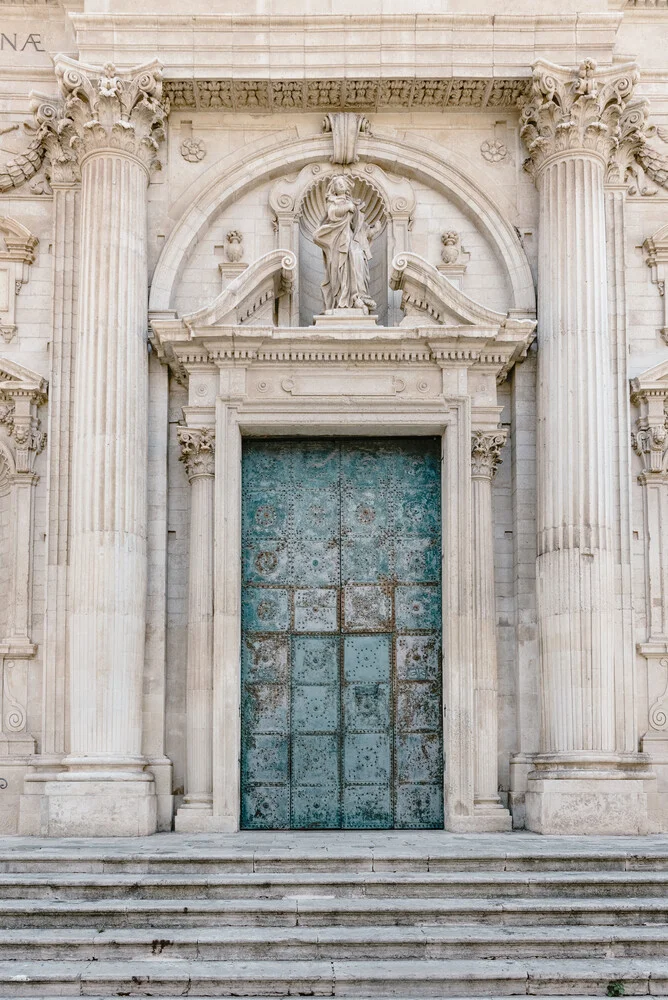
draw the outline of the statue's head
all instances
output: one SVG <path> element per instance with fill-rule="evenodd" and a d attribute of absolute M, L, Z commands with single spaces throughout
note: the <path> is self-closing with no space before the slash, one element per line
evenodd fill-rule
<path fill-rule="evenodd" d="M 352 195 L 353 183 L 352 178 L 344 174 L 338 174 L 331 178 L 328 184 L 327 191 L 327 197 L 333 196 Z"/>

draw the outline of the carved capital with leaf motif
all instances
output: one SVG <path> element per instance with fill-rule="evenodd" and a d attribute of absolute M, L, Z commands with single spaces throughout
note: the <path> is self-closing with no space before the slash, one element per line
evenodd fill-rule
<path fill-rule="evenodd" d="M 97 68 L 60 55 L 56 60 L 55 69 L 61 96 L 61 104 L 45 102 L 34 110 L 38 126 L 44 129 L 45 144 L 51 143 L 50 159 L 61 167 L 70 162 L 70 150 L 79 162 L 88 155 L 99 150 L 114 150 L 136 156 L 148 169 L 159 165 L 157 158 L 160 142 L 165 138 L 165 124 L 168 108 L 162 99 L 162 76 L 160 63 L 156 61 L 126 70 L 117 70 L 112 63 Z"/>
<path fill-rule="evenodd" d="M 215 470 L 215 433 L 213 428 L 201 428 L 179 427 L 177 432 L 181 450 L 180 460 L 184 463 L 189 480 L 204 476 L 213 477 Z"/>
<path fill-rule="evenodd" d="M 576 71 L 541 60 L 534 64 L 531 91 L 522 108 L 519 131 L 529 153 L 525 168 L 536 176 L 555 155 L 590 151 L 601 158 L 613 180 L 618 176 L 622 184 L 643 140 L 647 111 L 647 102 L 632 100 L 639 74 L 636 64 L 627 64 L 599 70 L 594 60 L 585 60 Z"/>
<path fill-rule="evenodd" d="M 507 431 L 498 429 L 493 431 L 474 430 L 472 434 L 471 446 L 472 474 L 473 478 L 493 479 L 498 467 L 501 463 L 500 454 L 507 438 Z"/>

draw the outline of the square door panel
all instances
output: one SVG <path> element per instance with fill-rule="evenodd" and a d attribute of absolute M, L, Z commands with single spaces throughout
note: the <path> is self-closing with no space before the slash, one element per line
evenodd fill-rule
<path fill-rule="evenodd" d="M 242 709 L 250 731 L 255 734 L 271 732 L 284 734 L 288 732 L 288 716 L 289 694 L 287 686 L 275 684 L 244 684 Z"/>
<path fill-rule="evenodd" d="M 266 538 L 279 539 L 285 536 L 288 524 L 289 505 L 287 491 L 267 490 L 266 492 L 254 493 L 244 501 L 242 520 L 244 535 L 249 541 L 259 538 Z"/>
<path fill-rule="evenodd" d="M 390 723 L 390 684 L 368 684 L 356 683 L 345 685 L 343 701 L 344 707 L 344 727 L 346 731 L 352 730 L 365 731 L 388 731 Z"/>
<path fill-rule="evenodd" d="M 348 585 L 344 587 L 344 603 L 345 625 L 346 630 L 355 631 L 388 630 L 391 624 L 392 610 L 392 600 L 391 595 L 386 588 L 379 586 L 370 586 Z"/>
<path fill-rule="evenodd" d="M 345 636 L 343 640 L 344 646 L 344 658 L 343 671 L 345 682 L 390 682 L 390 669 L 391 635 L 374 635 L 367 636 Z"/>
<path fill-rule="evenodd" d="M 248 633 L 287 631 L 290 626 L 290 604 L 288 591 L 282 589 L 246 587 L 242 594 L 242 626 Z"/>
<path fill-rule="evenodd" d="M 293 509 L 293 524 L 298 527 L 299 536 L 304 539 L 323 539 L 329 541 L 338 540 L 340 529 L 340 500 L 337 492 L 333 489 L 322 488 L 318 489 L 302 489 L 295 492 L 292 499 Z"/>
<path fill-rule="evenodd" d="M 425 502 L 425 491 L 412 485 L 409 487 L 401 487 L 397 493 L 395 511 L 395 529 L 398 537 L 409 535 L 410 536 L 434 537 L 439 534 L 440 506 L 432 502 Z"/>
<path fill-rule="evenodd" d="M 293 484 L 307 487 L 338 486 L 340 477 L 340 466 L 341 458 L 339 442 L 335 440 L 324 440 L 320 441 L 313 439 L 294 449 L 292 454 Z"/>
<path fill-rule="evenodd" d="M 314 732 L 336 732 L 338 728 L 339 716 L 339 704 L 338 685 L 313 685 L 299 684 L 293 686 L 292 697 L 291 724 L 294 733 Z"/>
<path fill-rule="evenodd" d="M 396 668 L 399 681 L 422 680 L 437 680 L 440 672 L 440 634 L 436 635 L 401 635 L 396 638 Z"/>
<path fill-rule="evenodd" d="M 303 586 L 338 585 L 340 576 L 339 555 L 340 544 L 337 538 L 323 540 L 316 540 L 310 539 L 299 542 L 295 540 L 293 562 L 293 583 Z"/>
<path fill-rule="evenodd" d="M 398 782 L 415 782 L 436 783 L 442 780 L 443 771 L 442 750 L 442 737 L 440 732 L 422 733 L 405 732 L 396 734 L 396 769 Z"/>
<path fill-rule="evenodd" d="M 338 798 L 338 786 L 340 779 L 338 749 L 338 737 L 336 733 L 331 735 L 293 735 L 292 740 L 292 780 L 295 785 L 328 785 L 331 795 Z"/>
<path fill-rule="evenodd" d="M 290 790 L 289 785 L 279 786 L 258 784 L 249 786 L 243 789 L 242 804 L 242 824 L 245 829 L 290 829 Z"/>
<path fill-rule="evenodd" d="M 441 553 L 440 546 L 434 538 L 410 537 L 396 540 L 396 573 L 397 579 L 403 582 L 430 583 L 438 583 L 440 579 L 440 569 Z"/>
<path fill-rule="evenodd" d="M 343 799 L 344 826 L 353 829 L 386 829 L 393 826 L 393 815 L 391 791 L 389 784 L 379 786 L 357 785 L 345 785 Z"/>
<path fill-rule="evenodd" d="M 247 545 L 243 551 L 245 579 L 250 583 L 276 584 L 288 582 L 289 571 L 288 554 L 288 547 L 286 541 L 268 539 Z"/>
<path fill-rule="evenodd" d="M 365 537 L 345 535 L 341 542 L 341 577 L 344 584 L 353 581 L 357 583 L 379 583 L 390 578 L 392 571 L 392 555 L 390 542 L 386 534 L 382 535 L 371 533 Z"/>
<path fill-rule="evenodd" d="M 244 782 L 249 778 L 258 783 L 287 784 L 289 780 L 289 739 L 287 735 L 264 734 L 258 732 L 249 739 L 244 760 L 243 778 Z"/>
<path fill-rule="evenodd" d="M 261 682 L 287 684 L 289 680 L 288 655 L 289 641 L 287 636 L 263 636 L 259 637 L 247 634 L 243 637 L 242 648 L 242 676 L 244 683 L 251 684 Z"/>
<path fill-rule="evenodd" d="M 338 691 L 339 675 L 339 637 L 322 637 L 300 636 L 292 638 L 292 679 L 294 684 L 319 684 L 336 685 Z"/>
<path fill-rule="evenodd" d="M 396 724 L 399 732 L 410 731 L 433 731 L 438 729 L 442 707 L 439 684 L 430 682 L 400 683 L 398 691 L 396 717 Z"/>
<path fill-rule="evenodd" d="M 361 783 L 376 784 L 390 783 L 391 777 L 391 745 L 389 733 L 346 733 L 344 740 L 344 778 L 346 783 L 357 784 Z"/>
<path fill-rule="evenodd" d="M 295 632 L 333 632 L 337 630 L 338 624 L 338 593 L 336 589 L 326 589 L 295 590 L 295 603 L 294 626 Z"/>
<path fill-rule="evenodd" d="M 396 819 L 397 828 L 414 829 L 431 829 L 443 827 L 443 792 L 442 785 L 399 784 L 397 792 Z"/>
<path fill-rule="evenodd" d="M 435 586 L 417 586 L 397 586 L 395 590 L 395 610 L 397 630 L 417 630 L 434 631 L 439 627 L 441 616 L 441 597 L 440 588 Z"/>
<path fill-rule="evenodd" d="M 335 829 L 341 826 L 339 799 L 338 793 L 329 786 L 293 786 L 291 807 L 292 821 L 292 827 L 298 829 Z"/>
<path fill-rule="evenodd" d="M 342 498 L 342 530 L 346 533 L 362 537 L 371 533 L 378 533 L 387 530 L 388 524 L 388 506 L 389 498 L 388 493 L 382 486 L 365 488 L 350 488 L 345 491 Z"/>

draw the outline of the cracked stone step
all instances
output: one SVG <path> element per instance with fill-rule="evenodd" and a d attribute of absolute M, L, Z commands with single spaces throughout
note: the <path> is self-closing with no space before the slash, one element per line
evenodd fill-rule
<path fill-rule="evenodd" d="M 398 995 L 419 997 L 488 996 L 578 994 L 605 995 L 609 982 L 622 982 L 626 994 L 668 996 L 668 959 L 509 960 L 389 961 L 200 962 L 157 960 L 132 962 L 0 962 L 0 989 L 3 997 L 43 995 L 49 991 L 60 995 L 141 996 L 160 994 L 218 996 L 284 996 L 302 993 L 317 996 L 377 997 Z"/>
<path fill-rule="evenodd" d="M 157 928 L 151 931 L 78 929 L 46 930 L 6 930 L 0 934 L 0 960 L 59 960 L 66 954 L 70 960 L 93 961 L 118 959 L 135 960 L 161 956 L 166 959 L 213 960 L 256 960 L 379 959 L 455 959 L 464 953 L 470 958 L 639 958 L 668 954 L 668 926 L 626 927 L 594 926 L 590 927 L 552 926 L 547 935 L 541 927 L 472 926 L 355 928 L 339 927 L 254 928 Z"/>
<path fill-rule="evenodd" d="M 443 899 L 389 898 L 375 899 L 343 897 L 281 900 L 253 899 L 219 900 L 187 899 L 176 900 L 110 899 L 91 901 L 14 899 L 0 900 L 0 928 L 93 927 L 97 928 L 138 927 L 252 926 L 407 926 L 419 924 L 443 925 L 468 923 L 512 926 L 563 925 L 635 925 L 668 923 L 668 898 L 580 898 Z"/>
<path fill-rule="evenodd" d="M 211 899 L 318 897 L 369 897 L 464 898 L 555 897 L 572 894 L 581 897 L 623 896 L 627 897 L 668 896 L 668 872 L 549 872 L 527 873 L 504 872 L 430 873 L 294 873 L 235 873 L 190 875 L 127 873 L 82 873 L 0 874 L 0 899 L 97 899 L 126 897 L 152 899 L 196 898 Z"/>

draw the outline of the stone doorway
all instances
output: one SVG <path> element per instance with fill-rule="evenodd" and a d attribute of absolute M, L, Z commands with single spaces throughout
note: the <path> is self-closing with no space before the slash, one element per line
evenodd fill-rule
<path fill-rule="evenodd" d="M 441 438 L 385 438 L 245 440 L 242 481 L 242 669 L 241 826 L 248 829 L 389 828 L 438 828 L 443 826 L 443 752 L 441 654 Z"/>

